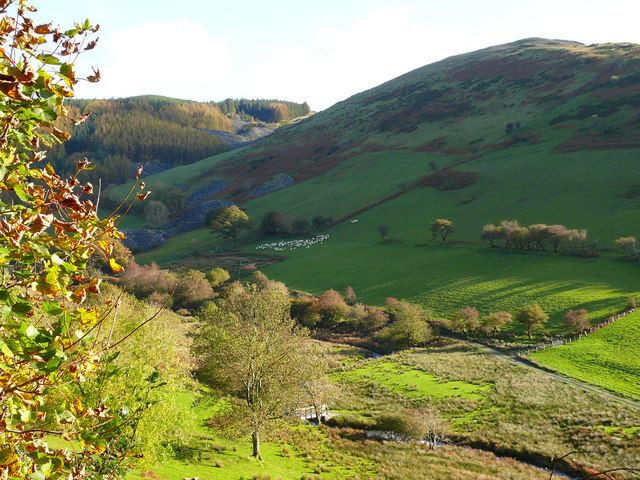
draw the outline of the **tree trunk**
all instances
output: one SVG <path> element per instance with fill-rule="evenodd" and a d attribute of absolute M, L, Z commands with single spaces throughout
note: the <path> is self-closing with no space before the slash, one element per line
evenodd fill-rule
<path fill-rule="evenodd" d="M 259 460 L 263 460 L 262 459 L 260 451 L 260 442 L 259 433 L 255 430 L 252 434 L 253 453 L 253 457 Z"/>

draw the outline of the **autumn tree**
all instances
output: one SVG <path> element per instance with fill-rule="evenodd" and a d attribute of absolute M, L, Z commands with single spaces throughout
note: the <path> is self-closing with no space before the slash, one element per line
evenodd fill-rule
<path fill-rule="evenodd" d="M 480 326 L 478 310 L 474 307 L 465 307 L 456 311 L 450 322 L 451 329 L 456 332 L 461 333 L 469 333 L 475 331 Z"/>
<path fill-rule="evenodd" d="M 500 311 L 491 313 L 483 319 L 482 325 L 482 329 L 488 334 L 497 335 L 505 327 L 512 322 L 513 318 L 511 313 L 504 311 Z"/>
<path fill-rule="evenodd" d="M 203 326 L 197 340 L 196 350 L 199 354 L 203 364 L 202 375 L 209 383 L 238 399 L 237 409 L 243 422 L 251 434 L 254 458 L 261 458 L 260 442 L 264 433 L 268 432 L 274 421 L 282 418 L 283 412 L 292 410 L 305 404 L 305 386 L 314 381 L 325 372 L 318 372 L 316 366 L 318 362 L 305 330 L 299 328 L 289 315 L 289 293 L 283 285 L 270 282 L 263 288 L 253 285 L 234 284 L 228 291 L 227 296 L 216 303 L 208 303 L 201 316 Z"/>
<path fill-rule="evenodd" d="M 495 242 L 499 237 L 500 233 L 500 229 L 493 224 L 484 225 L 483 229 L 482 240 L 489 240 L 491 248 L 495 247 Z"/>
<path fill-rule="evenodd" d="M 30 16 L 36 9 L 25 1 L 0 1 L 0 204 L 0 265 L 2 273 L 0 291 L 0 461 L 3 478 L 19 479 L 62 478 L 72 480 L 90 478 L 113 479 L 122 472 L 122 465 L 129 453 L 128 437 L 134 424 L 120 411 L 109 411 L 103 396 L 87 397 L 88 378 L 95 379 L 94 372 L 108 370 L 111 360 L 105 352 L 117 347 L 117 340 L 95 350 L 95 332 L 103 323 L 110 308 L 106 305 L 86 305 L 87 295 L 100 291 L 100 280 L 86 269 L 93 254 L 100 253 L 114 273 L 123 269 L 111 255 L 114 240 L 123 238 L 115 226 L 120 208 L 105 219 L 98 218 L 96 204 L 88 197 L 94 194 L 94 185 L 80 182 L 81 174 L 91 168 L 87 159 L 78 160 L 70 177 L 59 176 L 52 164 L 45 162 L 47 148 L 71 138 L 64 125 L 81 124 L 87 117 L 83 115 L 75 117 L 64 104 L 64 100 L 73 96 L 75 86 L 82 79 L 73 66 L 77 55 L 96 46 L 97 40 L 92 36 L 99 29 L 87 20 L 65 31 L 49 23 L 37 24 Z M 131 195 L 144 197 L 137 180 L 121 206 L 127 206 Z M 55 446 L 62 438 L 75 448 L 64 451 Z M 85 78 L 91 82 L 99 81 L 100 73 L 96 70 Z"/>
<path fill-rule="evenodd" d="M 350 285 L 345 288 L 345 289 L 343 298 L 348 305 L 353 306 L 356 304 L 357 300 L 355 289 Z"/>
<path fill-rule="evenodd" d="M 206 275 L 206 277 L 212 287 L 214 288 L 218 287 L 226 282 L 230 279 L 230 275 L 228 271 L 223 268 L 219 267 L 215 267 L 209 271 Z"/>
<path fill-rule="evenodd" d="M 591 324 L 588 313 L 588 310 L 583 308 L 584 309 L 571 310 L 567 312 L 564 317 L 564 322 L 566 327 L 571 331 L 575 333 L 581 333 L 587 330 L 591 327 Z"/>
<path fill-rule="evenodd" d="M 635 259 L 640 258 L 640 253 L 637 246 L 637 239 L 633 236 L 628 236 L 626 237 L 620 237 L 615 240 L 615 243 L 620 249 L 624 254 L 626 258 Z"/>
<path fill-rule="evenodd" d="M 439 238 L 444 246 L 447 244 L 448 238 L 453 231 L 453 222 L 448 219 L 439 218 L 433 221 L 430 228 L 432 232 L 432 237 L 434 240 Z"/>
<path fill-rule="evenodd" d="M 250 228 L 250 220 L 247 214 L 236 205 L 222 208 L 216 211 L 210 220 L 209 225 L 212 231 L 216 233 L 224 239 L 231 241 L 233 246 L 237 246 L 238 236 L 241 230 Z"/>
<path fill-rule="evenodd" d="M 531 304 L 523 306 L 519 309 L 516 315 L 516 321 L 522 325 L 523 325 L 526 331 L 530 340 L 534 331 L 542 329 L 549 319 L 549 317 L 539 304 Z"/>

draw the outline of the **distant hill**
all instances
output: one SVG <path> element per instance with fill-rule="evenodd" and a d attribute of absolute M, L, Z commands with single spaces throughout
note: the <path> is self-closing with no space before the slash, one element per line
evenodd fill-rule
<path fill-rule="evenodd" d="M 77 115 L 91 112 L 87 122 L 74 128 L 71 140 L 53 151 L 49 157 L 64 172 L 73 170 L 77 158 L 87 157 L 96 163 L 98 169 L 90 174 L 93 179 L 101 178 L 105 185 L 124 183 L 131 178 L 131 166 L 142 162 L 148 172 L 160 171 L 174 166 L 187 164 L 250 142 L 273 132 L 279 122 L 288 122 L 302 112 L 308 112 L 308 106 L 275 100 L 227 100 L 222 103 L 189 101 L 157 96 L 141 96 L 128 98 L 89 100 L 73 100 L 68 103 L 71 113 Z M 277 118 L 277 122 L 270 121 Z"/>
<path fill-rule="evenodd" d="M 512 310 L 525 301 L 538 301 L 552 312 L 553 322 L 559 322 L 563 309 L 584 305 L 599 319 L 624 305 L 627 295 L 636 291 L 637 266 L 613 259 L 614 238 L 640 232 L 640 46 L 633 44 L 584 44 L 561 40 L 527 39 L 445 59 L 418 69 L 341 102 L 309 118 L 282 128 L 256 144 L 151 176 L 148 182 L 182 186 L 189 210 L 201 212 L 224 201 L 242 204 L 257 225 L 266 212 L 276 210 L 292 220 L 322 216 L 335 219 L 325 244 L 286 254 L 289 258 L 266 271 L 296 287 L 313 291 L 352 284 L 365 301 L 381 302 L 389 295 L 415 299 L 443 314 L 466 305 Z M 524 224 L 547 223 L 588 230 L 590 241 L 597 240 L 605 258 L 591 261 L 533 252 L 519 254 L 489 248 L 480 241 L 483 225 L 513 218 Z M 203 229 L 181 234 L 160 249 L 141 256 L 141 260 L 178 261 L 196 251 L 204 256 L 218 248 L 215 238 Z M 456 245 L 443 249 L 430 239 L 429 222 L 442 216 L 454 220 Z M 376 228 L 386 224 L 395 243 L 381 246 Z M 507 296 L 503 290 L 517 284 Z"/>

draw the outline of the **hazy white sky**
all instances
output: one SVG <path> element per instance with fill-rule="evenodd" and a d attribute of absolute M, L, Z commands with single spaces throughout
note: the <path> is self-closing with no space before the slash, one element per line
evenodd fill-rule
<path fill-rule="evenodd" d="M 63 25 L 88 18 L 102 26 L 98 47 L 80 59 L 80 67 L 99 66 L 104 80 L 98 84 L 83 84 L 78 89 L 78 95 L 84 97 L 114 97 L 144 94 L 156 94 L 198 100 L 220 100 L 228 97 L 275 98 L 308 102 L 313 109 L 320 110 L 355 93 L 370 88 L 413 69 L 448 56 L 529 37 L 559 38 L 589 43 L 626 41 L 640 43 L 640 0 L 447 0 L 325 0 L 319 1 L 287 0 L 183 0 L 179 2 L 160 0 L 38 0 L 41 17 Z"/>

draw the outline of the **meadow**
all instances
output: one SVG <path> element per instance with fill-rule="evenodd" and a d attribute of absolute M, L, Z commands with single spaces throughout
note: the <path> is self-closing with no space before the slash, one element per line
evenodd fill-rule
<path fill-rule="evenodd" d="M 575 450 L 585 451 L 571 456 L 571 460 L 584 467 L 603 468 L 619 466 L 640 468 L 640 424 L 637 410 L 551 378 L 540 372 L 517 366 L 460 342 L 445 342 L 425 348 L 409 350 L 380 358 L 352 360 L 340 367 L 336 378 L 344 392 L 337 405 L 343 415 L 374 418 L 381 412 L 397 412 L 403 409 L 436 409 L 449 420 L 455 443 L 478 446 L 519 458 L 550 464 L 552 459 Z M 416 394 L 414 375 L 406 375 L 419 370 L 424 377 L 438 379 L 431 387 L 427 384 Z M 456 381 L 476 389 L 472 397 L 452 387 Z"/>
<path fill-rule="evenodd" d="M 538 363 L 561 373 L 605 388 L 633 398 L 640 399 L 640 312 L 635 312 L 598 331 L 569 344 L 546 349 L 532 354 L 531 358 Z"/>

